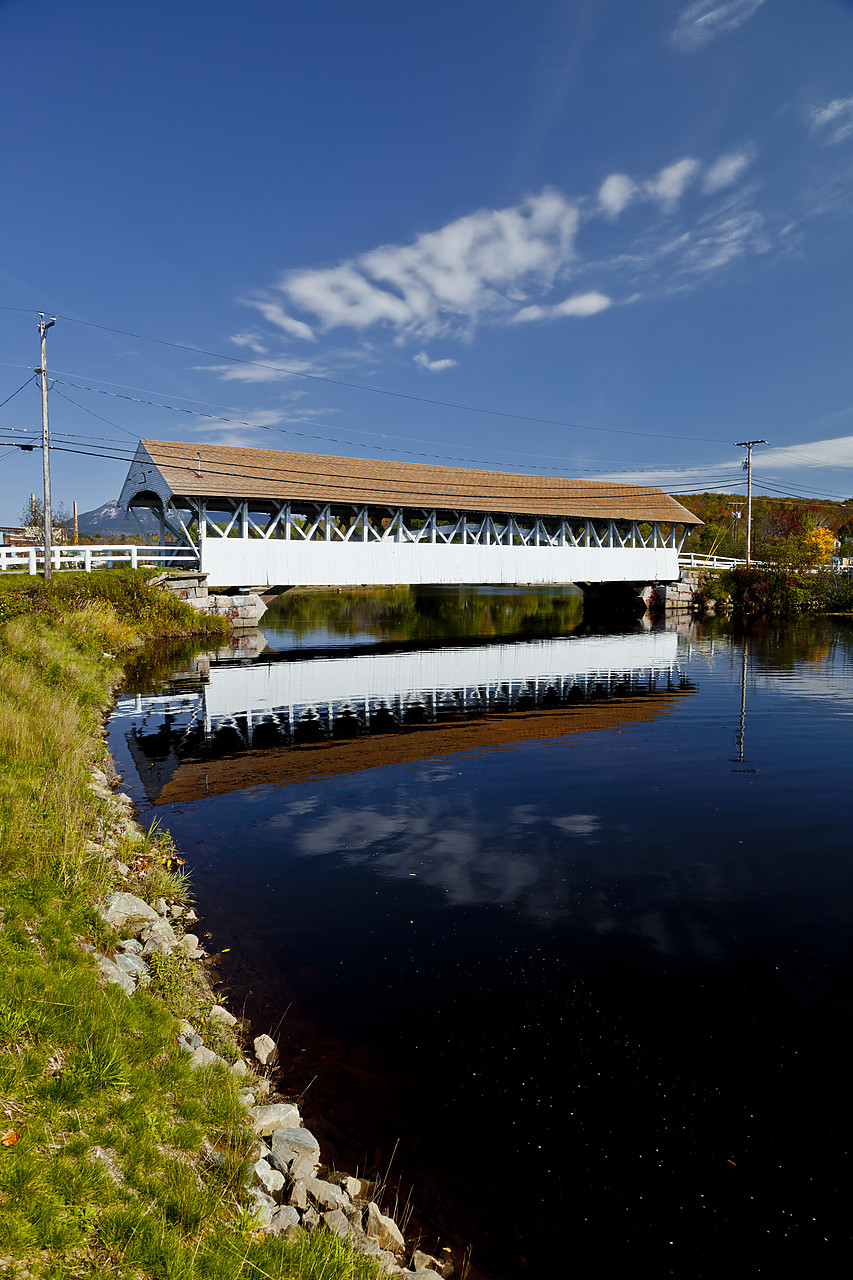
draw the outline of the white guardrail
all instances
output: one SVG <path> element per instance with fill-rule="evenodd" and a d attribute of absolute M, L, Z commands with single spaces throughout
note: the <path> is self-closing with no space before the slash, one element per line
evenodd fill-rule
<path fill-rule="evenodd" d="M 745 559 L 715 556 L 698 553 L 680 553 L 679 558 L 679 568 L 700 568 L 727 569 L 746 564 Z"/>
<path fill-rule="evenodd" d="M 61 544 L 52 548 L 50 560 L 52 569 L 90 572 L 104 568 L 111 568 L 128 563 L 132 569 L 158 566 L 194 569 L 198 568 L 198 554 L 190 548 L 173 546 L 150 547 L 132 544 L 70 546 Z M 34 576 L 45 568 L 44 547 L 0 547 L 0 572 L 24 572 Z"/>

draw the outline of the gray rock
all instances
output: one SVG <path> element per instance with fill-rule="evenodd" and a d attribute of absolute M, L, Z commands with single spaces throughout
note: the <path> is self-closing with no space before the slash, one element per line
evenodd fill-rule
<path fill-rule="evenodd" d="M 277 1128 L 271 1134 L 270 1138 L 272 1149 L 282 1148 L 282 1159 L 291 1160 L 299 1156 L 307 1156 L 314 1159 L 315 1164 L 319 1163 L 320 1155 L 320 1148 L 318 1140 L 310 1131 L 302 1127 L 295 1128 Z M 289 1150 L 292 1154 L 288 1156 L 285 1150 Z"/>
<path fill-rule="evenodd" d="M 251 1108 L 255 1103 L 255 1096 L 251 1089 L 242 1089 L 238 1091 L 238 1099 L 247 1110 Z M 273 1167 L 279 1167 L 277 1165 Z"/>
<path fill-rule="evenodd" d="M 274 1149 L 267 1158 L 272 1167 L 276 1169 L 283 1174 L 290 1174 L 290 1163 L 285 1159 L 283 1159 Z"/>
<path fill-rule="evenodd" d="M 282 1128 L 300 1127 L 300 1117 L 298 1108 L 295 1104 L 287 1103 L 278 1103 L 262 1106 L 257 1106 L 252 1108 L 250 1113 L 253 1119 L 256 1132 L 262 1135 L 270 1135 L 274 1130 Z"/>
<path fill-rule="evenodd" d="M 303 1212 L 307 1210 L 309 1206 L 307 1191 L 304 1181 L 297 1181 L 293 1183 L 288 1196 L 289 1204 L 295 1208 Z"/>
<path fill-rule="evenodd" d="M 315 1208 L 309 1207 L 303 1215 L 302 1220 L 303 1225 L 308 1229 L 312 1229 L 319 1225 L 321 1219 L 319 1214 Z"/>
<path fill-rule="evenodd" d="M 179 941 L 169 923 L 164 919 L 158 918 L 155 922 L 144 927 L 140 934 L 143 944 L 143 955 L 151 954 L 155 951 L 159 951 L 169 955 Z"/>
<path fill-rule="evenodd" d="M 248 1067 L 243 1059 L 238 1059 L 231 1065 L 230 1069 L 232 1074 L 238 1077 L 244 1076 L 248 1074 Z"/>
<path fill-rule="evenodd" d="M 333 1184 L 315 1177 L 310 1177 L 305 1180 L 305 1186 L 310 1200 L 322 1211 L 341 1210 L 345 1207 L 349 1207 L 349 1200 L 341 1189 Z"/>
<path fill-rule="evenodd" d="M 365 1232 L 368 1238 L 375 1239 L 381 1247 L 396 1253 L 405 1251 L 405 1244 L 402 1234 L 394 1221 L 388 1216 L 382 1214 L 375 1202 L 371 1201 L 367 1207 L 365 1222 Z"/>
<path fill-rule="evenodd" d="M 315 1177 L 319 1161 L 318 1157 L 307 1155 L 298 1155 L 292 1161 L 289 1168 L 290 1175 L 295 1180 L 305 1180 Z"/>
<path fill-rule="evenodd" d="M 257 1188 L 252 1188 L 249 1192 L 250 1210 L 259 1226 L 266 1226 L 271 1222 L 273 1215 L 278 1207 L 272 1197 Z"/>
<path fill-rule="evenodd" d="M 417 1274 L 423 1272 L 431 1275 L 436 1274 L 444 1280 L 444 1277 L 452 1275 L 452 1262 L 441 1262 L 438 1258 L 416 1249 L 413 1254 L 411 1262 L 411 1269 Z"/>
<path fill-rule="evenodd" d="M 233 1027 L 237 1022 L 237 1018 L 221 1005 L 214 1004 L 210 1011 L 210 1017 L 214 1020 L 224 1025 Z"/>
<path fill-rule="evenodd" d="M 113 863 L 116 871 L 122 878 L 126 878 L 129 874 L 129 870 L 128 866 L 116 858 Z"/>
<path fill-rule="evenodd" d="M 271 1166 L 266 1159 L 259 1159 L 253 1167 L 253 1174 L 254 1178 L 268 1194 L 272 1195 L 277 1192 L 282 1190 L 284 1186 L 284 1177 L 282 1173 Z"/>
<path fill-rule="evenodd" d="M 154 908 L 158 915 L 162 917 L 167 914 L 167 905 L 164 898 L 160 897 L 155 900 Z"/>
<path fill-rule="evenodd" d="M 259 1098 L 267 1097 L 271 1091 L 270 1081 L 265 1078 L 260 1078 L 255 1081 L 253 1085 Z"/>
<path fill-rule="evenodd" d="M 118 948 L 127 954 L 141 955 L 142 950 L 142 946 L 138 940 L 133 937 L 128 939 L 124 939 L 118 944 Z"/>
<path fill-rule="evenodd" d="M 188 933 L 178 940 L 176 945 L 182 949 L 191 953 L 198 950 L 200 946 L 198 937 L 194 934 Z"/>
<path fill-rule="evenodd" d="M 191 1027 L 187 1026 L 180 1033 L 178 1039 L 179 1046 L 187 1051 L 191 1051 L 203 1045 L 203 1039 Z"/>
<path fill-rule="evenodd" d="M 299 1227 L 299 1215 L 296 1209 L 291 1206 L 283 1206 L 274 1213 L 267 1229 L 269 1235 L 281 1235 Z"/>
<path fill-rule="evenodd" d="M 223 1058 L 212 1050 L 202 1045 L 193 1049 L 190 1056 L 190 1064 L 193 1069 L 210 1066 L 217 1064 L 228 1067 L 228 1065 Z"/>
<path fill-rule="evenodd" d="M 147 964 L 138 955 L 125 953 L 116 956 L 115 965 L 123 972 L 127 974 L 133 979 L 136 986 L 147 986 L 150 982 L 150 974 Z"/>
<path fill-rule="evenodd" d="M 276 1044 L 269 1035 L 263 1034 L 254 1039 L 253 1043 L 256 1056 L 259 1062 L 263 1066 L 273 1065 L 278 1059 L 278 1050 Z"/>
<path fill-rule="evenodd" d="M 117 892 L 112 894 L 104 907 L 99 910 L 106 923 L 116 929 L 127 926 L 133 930 L 135 926 L 144 927 L 145 922 L 156 921 L 159 917 L 154 909 L 137 896 L 126 892 Z"/>
<path fill-rule="evenodd" d="M 136 980 L 129 974 L 120 969 L 115 963 L 104 956 L 94 953 L 98 969 L 101 976 L 106 983 L 120 985 L 129 995 L 135 990 Z"/>
<path fill-rule="evenodd" d="M 352 1200 L 361 1194 L 365 1183 L 360 1179 L 347 1175 L 342 1178 L 340 1184 L 347 1195 Z"/>
<path fill-rule="evenodd" d="M 400 1276 L 400 1261 L 391 1251 L 381 1249 L 375 1240 L 369 1240 L 359 1234 L 350 1238 L 351 1244 L 361 1252 L 375 1259 L 387 1275 Z"/>
<path fill-rule="evenodd" d="M 193 908 L 189 908 L 186 910 L 185 917 L 186 921 L 190 924 L 198 922 L 199 916 Z"/>
<path fill-rule="evenodd" d="M 334 1209 L 323 1213 L 322 1217 L 325 1223 L 335 1234 L 344 1239 L 351 1239 L 356 1237 L 360 1234 L 340 1209 Z"/>

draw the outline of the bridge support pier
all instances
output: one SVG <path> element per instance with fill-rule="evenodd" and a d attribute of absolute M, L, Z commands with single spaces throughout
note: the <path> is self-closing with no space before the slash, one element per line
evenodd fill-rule
<path fill-rule="evenodd" d="M 584 613 L 609 617 L 622 617 L 634 620 L 641 618 L 647 612 L 655 589 L 650 585 L 616 582 L 603 582 L 601 583 L 577 583 L 584 596 Z"/>

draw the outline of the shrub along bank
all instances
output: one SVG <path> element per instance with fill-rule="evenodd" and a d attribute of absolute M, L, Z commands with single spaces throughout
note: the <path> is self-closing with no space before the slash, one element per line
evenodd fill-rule
<path fill-rule="evenodd" d="M 850 612 L 853 608 L 853 574 L 820 568 L 811 571 L 787 564 L 759 563 L 705 576 L 695 598 L 697 608 L 713 600 L 718 608 L 730 608 L 740 615 L 786 615 L 800 613 Z"/>
<path fill-rule="evenodd" d="M 47 591 L 34 581 L 0 582 L 0 633 L 0 1147 L 0 1271 L 24 1277 L 154 1277 L 172 1280 L 229 1280 L 244 1277 L 375 1277 L 377 1265 L 326 1230 L 272 1238 L 259 1231 L 246 1194 L 248 1172 L 258 1140 L 238 1094 L 238 1080 L 221 1061 L 194 1070 L 178 1042 L 179 1018 L 189 1016 L 224 1058 L 235 1057 L 237 1046 L 210 1016 L 213 996 L 192 965 L 164 956 L 151 966 L 152 985 L 128 995 L 119 985 L 101 985 L 92 950 L 113 957 L 121 939 L 97 908 L 115 889 L 186 903 L 187 887 L 167 840 L 141 839 L 106 787 L 92 787 L 93 766 L 110 767 L 102 737 L 103 719 L 122 670 L 111 655 L 139 645 L 141 636 L 218 632 L 223 622 L 198 616 L 174 599 L 150 592 L 143 575 L 120 572 L 57 578 Z"/>

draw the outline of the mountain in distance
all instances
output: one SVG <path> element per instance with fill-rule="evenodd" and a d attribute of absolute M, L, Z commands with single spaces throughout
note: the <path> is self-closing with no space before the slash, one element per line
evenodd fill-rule
<path fill-rule="evenodd" d="M 134 535 L 142 539 L 142 535 L 137 521 L 122 510 L 117 500 L 111 500 L 99 507 L 90 511 L 78 514 L 78 537 L 98 537 L 108 543 L 115 536 Z M 156 517 L 150 510 L 142 509 L 138 512 L 144 531 L 157 534 L 159 531 L 159 523 Z"/>

